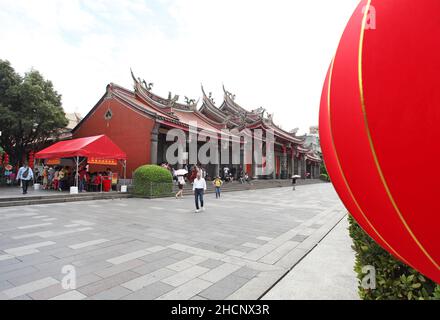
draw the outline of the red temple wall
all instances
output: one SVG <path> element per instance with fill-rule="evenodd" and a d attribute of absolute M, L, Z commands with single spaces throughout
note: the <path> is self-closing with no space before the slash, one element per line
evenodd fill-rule
<path fill-rule="evenodd" d="M 103 100 L 101 103 L 88 118 L 84 120 L 80 127 L 73 133 L 73 138 L 78 138 L 103 134 L 107 135 L 117 145 L 127 154 L 127 178 L 131 178 L 133 173 L 139 166 L 150 163 L 150 137 L 155 121 L 126 106 L 114 98 L 113 99 Z M 90 165 L 90 172 L 106 170 L 107 166 Z M 122 176 L 123 172 L 121 164 L 116 167 L 110 167 L 113 172 L 117 172 Z M 107 121 L 104 114 L 110 109 L 112 113 L 112 118 Z"/>

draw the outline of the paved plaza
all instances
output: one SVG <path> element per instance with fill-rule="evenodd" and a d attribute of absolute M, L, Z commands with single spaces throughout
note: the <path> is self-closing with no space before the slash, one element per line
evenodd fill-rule
<path fill-rule="evenodd" d="M 277 300 L 282 299 L 287 300 L 359 300 L 357 275 L 354 270 L 355 258 L 355 253 L 351 246 L 352 242 L 348 230 L 348 219 L 343 218 L 335 227 L 324 239 L 273 288 L 262 298 L 268 300 Z"/>
<path fill-rule="evenodd" d="M 168 199 L 128 199 L 92 201 L 0 208 L 0 299 L 260 299 L 336 225 L 344 218 L 346 212 L 331 184 L 300 185 L 295 192 L 288 188 L 281 188 L 225 193 L 221 200 L 216 200 L 214 195 L 206 195 L 206 212 L 195 214 L 192 196 L 182 200 Z M 74 270 L 76 275 L 76 289 L 63 289 L 67 270 Z"/>

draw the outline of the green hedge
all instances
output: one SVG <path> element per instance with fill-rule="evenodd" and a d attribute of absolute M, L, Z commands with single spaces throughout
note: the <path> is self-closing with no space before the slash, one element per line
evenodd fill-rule
<path fill-rule="evenodd" d="M 379 246 L 375 241 L 368 236 L 352 217 L 349 217 L 350 225 L 349 229 L 353 242 L 353 248 L 356 254 L 355 270 L 358 276 L 359 282 L 359 294 L 362 299 L 367 300 L 440 300 L 440 285 L 436 284 L 405 264 L 396 259 L 390 254 Z M 361 284 L 362 279 L 366 276 L 361 271 L 364 266 L 374 266 L 376 273 L 376 289 L 364 289 Z"/>
<path fill-rule="evenodd" d="M 134 195 L 142 197 L 154 197 L 171 196 L 173 189 L 173 183 L 172 174 L 166 169 L 162 167 L 155 165 L 145 165 L 140 167 L 134 172 L 133 181 L 133 191 Z"/>

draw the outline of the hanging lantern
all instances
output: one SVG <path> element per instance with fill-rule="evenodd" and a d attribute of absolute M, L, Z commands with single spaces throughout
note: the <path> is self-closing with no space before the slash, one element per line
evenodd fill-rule
<path fill-rule="evenodd" d="M 34 167 L 34 153 L 32 150 L 29 154 L 28 162 L 29 166 L 29 167 L 33 169 Z"/>
<path fill-rule="evenodd" d="M 439 110 L 440 88 L 440 42 L 436 40 L 440 35 L 438 16 L 440 1 L 436 0 L 415 1 L 411 0 L 363 0 L 358 7 L 347 25 L 326 78 L 321 102 L 320 125 L 321 142 L 325 163 L 332 181 L 340 197 L 349 211 L 367 233 L 380 245 L 394 256 L 440 284 L 440 247 L 438 237 L 440 226 L 440 189 L 435 178 L 435 168 L 426 167 L 425 157 L 414 156 L 409 150 L 415 147 L 419 150 L 429 150 L 430 156 L 435 159 L 440 157 L 440 152 L 435 143 L 440 140 L 440 114 Z M 419 187 L 410 186 L 413 178 Z"/>

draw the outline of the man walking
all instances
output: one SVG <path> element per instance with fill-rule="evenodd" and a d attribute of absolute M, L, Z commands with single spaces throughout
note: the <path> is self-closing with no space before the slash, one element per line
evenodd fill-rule
<path fill-rule="evenodd" d="M 205 179 L 203 178 L 202 177 L 200 172 L 198 172 L 196 178 L 193 183 L 193 191 L 195 196 L 196 212 L 195 210 L 196 213 L 200 212 L 199 201 L 200 198 L 200 205 L 203 212 L 205 210 L 204 206 L 204 202 L 203 198 L 204 192 L 207 188 Z"/>
<path fill-rule="evenodd" d="M 16 179 L 21 181 L 22 186 L 23 194 L 27 194 L 27 191 L 29 183 L 34 176 L 32 169 L 29 167 L 27 163 L 23 163 L 25 164 L 19 169 Z"/>

